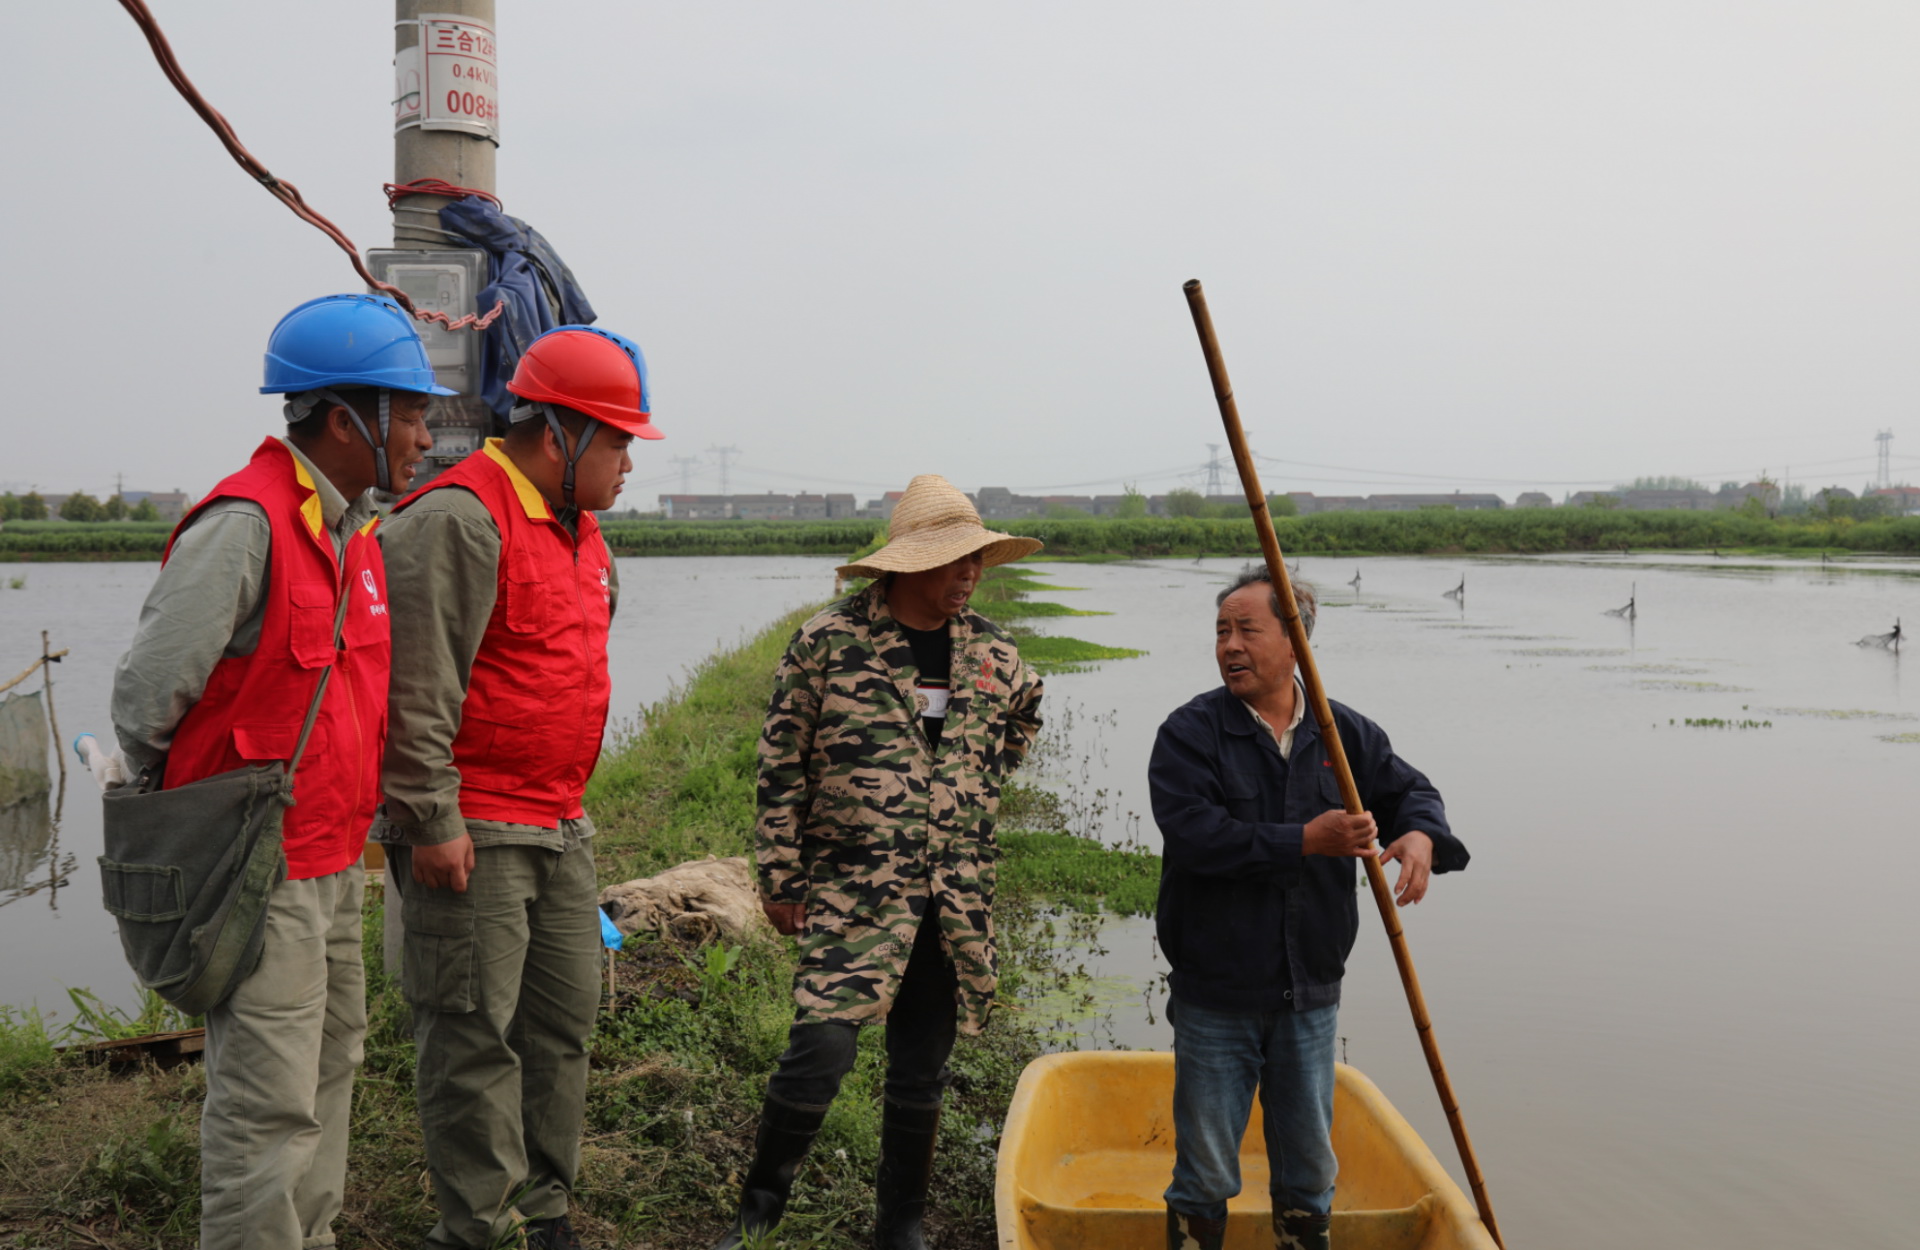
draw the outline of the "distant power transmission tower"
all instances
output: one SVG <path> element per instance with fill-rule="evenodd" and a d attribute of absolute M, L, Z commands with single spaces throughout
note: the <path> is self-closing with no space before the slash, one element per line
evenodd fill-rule
<path fill-rule="evenodd" d="M 1890 471 L 1890 443 L 1894 433 L 1889 429 L 1884 429 L 1875 436 L 1878 444 L 1877 469 L 1877 485 L 1879 489 L 1888 489 L 1892 486 Z"/>
<path fill-rule="evenodd" d="M 1207 488 L 1205 493 L 1210 497 L 1222 494 L 1222 475 L 1223 467 L 1218 454 L 1222 445 L 1209 443 L 1210 457 L 1206 466 L 1207 474 Z"/>
<path fill-rule="evenodd" d="M 725 496 L 730 494 L 729 483 L 729 474 L 731 457 L 742 454 L 742 449 L 731 445 L 723 447 L 711 445 L 707 450 L 718 459 L 719 494 Z"/>
<path fill-rule="evenodd" d="M 691 494 L 691 477 L 692 467 L 700 462 L 699 457 L 695 456 L 676 456 L 671 458 L 671 462 L 680 468 L 681 480 L 681 491 L 682 495 Z"/>

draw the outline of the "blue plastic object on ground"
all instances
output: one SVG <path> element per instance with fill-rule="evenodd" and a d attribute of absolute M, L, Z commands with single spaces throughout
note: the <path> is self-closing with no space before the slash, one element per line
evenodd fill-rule
<path fill-rule="evenodd" d="M 283 317 L 273 330 L 265 357 L 262 394 L 292 394 L 334 386 L 363 386 L 449 396 L 458 393 L 438 385 L 413 319 L 389 298 L 365 294 L 340 294 L 321 297 L 301 304 Z"/>

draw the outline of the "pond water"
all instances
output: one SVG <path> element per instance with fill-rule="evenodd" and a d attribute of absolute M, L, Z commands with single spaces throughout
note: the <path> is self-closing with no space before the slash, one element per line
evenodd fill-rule
<path fill-rule="evenodd" d="M 1911 1247 L 1912 1161 L 1920 1152 L 1920 941 L 1913 935 L 1907 850 L 1920 828 L 1920 704 L 1896 654 L 1853 644 L 1920 612 L 1920 566 L 1910 563 L 1606 557 L 1593 559 L 1305 559 L 1303 575 L 1323 590 L 1314 648 L 1330 695 L 1374 718 L 1440 789 L 1473 861 L 1467 872 L 1443 876 L 1404 922 L 1450 1073 L 1509 1245 L 1583 1250 L 1635 1245 L 1707 1247 Z M 1036 596 L 1114 615 L 1049 621 L 1052 632 L 1150 650 L 1150 656 L 1047 679 L 1048 703 L 1082 712 L 1055 786 L 1109 806 L 1100 836 L 1122 837 L 1148 808 L 1144 774 L 1154 734 L 1165 713 L 1219 681 L 1212 657 L 1213 596 L 1239 561 L 1031 566 L 1072 591 Z M 1340 1031 L 1347 1058 L 1376 1081 L 1458 1177 L 1459 1170 L 1371 897 L 1361 898 L 1361 934 L 1345 985 Z M 1165 1048 L 1170 1040 L 1150 920 L 1108 922 L 1088 963 L 1110 1014 L 1081 1028 L 1091 1043 Z M 1687 728 L 1687 717 L 1771 723 L 1752 729 Z M 1602 615 L 1632 597 L 1635 622 Z M 1136 830 L 1155 851 L 1160 840 L 1149 817 Z M 1466 576 L 1464 603 L 1441 597 Z"/>
<path fill-rule="evenodd" d="M 0 861 L 23 880 L 0 883 L 0 1004 L 37 1006 L 64 1019 L 69 1014 L 66 987 L 88 987 L 109 1003 L 128 1007 L 138 998 L 111 920 L 101 909 L 95 860 L 101 849 L 100 805 L 96 785 L 70 754 L 64 797 L 57 786 L 43 808 L 0 823 L 0 837 L 12 832 L 19 847 L 0 847 Z M 631 722 L 698 663 L 722 647 L 734 645 L 786 612 L 831 595 L 836 559 L 822 557 L 619 559 L 622 599 L 610 636 L 611 720 Z M 71 652 L 54 670 L 53 699 L 61 733 L 60 751 L 81 731 L 112 738 L 108 710 L 114 668 L 130 642 L 141 604 L 158 571 L 158 563 L 0 564 L 0 682 L 9 679 L 40 655 L 40 630 L 50 632 L 52 648 Z M 38 676 L 20 689 L 39 690 Z"/>
<path fill-rule="evenodd" d="M 1445 876 L 1404 920 L 1449 1067 L 1510 1245 L 1588 1250 L 1633 1245 L 1709 1247 L 1908 1247 L 1911 1161 L 1920 1151 L 1920 1069 L 1907 1054 L 1920 1029 L 1920 942 L 1908 933 L 1905 844 L 1914 836 L 1920 740 L 1920 706 L 1896 654 L 1852 644 L 1920 611 L 1920 565 L 1613 557 L 1601 559 L 1305 560 L 1304 575 L 1324 588 L 1316 651 L 1331 695 L 1382 722 L 1403 754 L 1433 777 L 1474 860 L 1467 873 Z M 1239 562 L 1031 566 L 1072 590 L 1040 596 L 1113 615 L 1050 621 L 1054 631 L 1151 654 L 1048 680 L 1048 715 L 1082 712 L 1051 783 L 1106 811 L 1101 836 L 1159 841 L 1146 812 L 1145 763 L 1164 714 L 1218 681 L 1211 654 L 1212 595 Z M 621 560 L 623 603 L 612 642 L 615 717 L 632 715 L 713 650 L 830 591 L 832 558 Z M 101 833 L 90 777 L 70 772 L 56 842 L 32 848 L 24 877 L 45 886 L 69 855 L 76 866 L 64 888 L 0 895 L 0 1003 L 66 1008 L 64 986 L 86 986 L 126 1004 L 132 988 L 92 873 Z M 61 736 L 104 731 L 111 677 L 157 567 L 151 564 L 0 565 L 0 681 L 37 657 L 41 628 L 73 653 L 54 673 Z M 1458 1171 L 1371 900 L 1365 899 L 1339 1029 L 1347 1058 L 1376 1080 L 1442 1158 Z M 1088 1044 L 1168 1045 L 1150 921 L 1109 922 L 1088 962 L 1110 1010 L 1086 1031 Z M 1687 717 L 1771 722 L 1755 729 L 1686 728 Z M 1632 596 L 1640 609 L 1634 623 L 1602 615 Z M 1464 603 L 1441 598 L 1466 575 Z"/>

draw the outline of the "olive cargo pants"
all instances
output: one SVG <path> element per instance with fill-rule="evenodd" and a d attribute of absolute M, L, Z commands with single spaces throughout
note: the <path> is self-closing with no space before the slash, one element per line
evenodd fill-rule
<path fill-rule="evenodd" d="M 410 851 L 395 846 L 389 878 L 401 890 L 404 925 L 403 988 L 412 1007 L 417 1056 L 417 1093 L 426 1153 L 441 1219 L 427 1239 L 428 1246 L 479 1248 L 500 1243 L 521 1220 L 551 1219 L 566 1213 L 579 1162 L 590 1036 L 599 1005 L 601 952 L 595 868 L 590 840 L 575 838 L 564 853 L 527 845 L 479 846 L 466 893 L 423 887 L 411 879 Z"/>
<path fill-rule="evenodd" d="M 357 865 L 325 877 L 282 882 L 270 897 L 261 963 L 228 998 L 206 1014 L 207 1093 L 203 1112 L 201 1246 L 208 1250 L 291 1250 L 333 1245 L 332 1223 L 342 1209 L 354 1072 L 362 1060 L 367 1021 L 361 939 L 364 869 Z"/>

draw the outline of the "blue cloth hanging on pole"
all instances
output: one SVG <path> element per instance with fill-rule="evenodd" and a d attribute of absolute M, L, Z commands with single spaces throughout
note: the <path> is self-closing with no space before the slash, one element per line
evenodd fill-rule
<path fill-rule="evenodd" d="M 505 215 L 498 206 L 478 197 L 468 195 L 440 209 L 441 228 L 489 254 L 489 283 L 479 294 L 475 307 L 484 314 L 498 301 L 505 304 L 503 316 L 485 331 L 480 397 L 503 421 L 516 401 L 505 388 L 526 348 L 540 335 L 560 325 L 591 325 L 598 317 L 571 271 L 544 237 L 522 220 Z"/>

